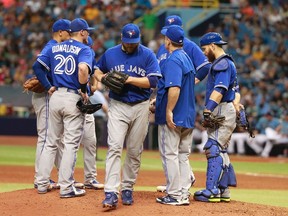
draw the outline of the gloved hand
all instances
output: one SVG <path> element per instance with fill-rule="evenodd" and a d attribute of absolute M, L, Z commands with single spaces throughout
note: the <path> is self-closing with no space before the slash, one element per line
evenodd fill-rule
<path fill-rule="evenodd" d="M 222 125 L 225 120 L 225 116 L 221 115 L 219 115 L 215 116 L 212 112 L 206 110 L 203 112 L 203 116 L 204 120 L 202 122 L 202 126 L 206 128 L 212 128 L 217 129 Z"/>

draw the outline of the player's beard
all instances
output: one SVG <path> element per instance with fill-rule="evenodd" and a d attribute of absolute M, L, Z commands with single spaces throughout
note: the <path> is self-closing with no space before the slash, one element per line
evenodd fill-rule
<path fill-rule="evenodd" d="M 209 49 L 206 56 L 207 56 L 209 62 L 213 62 L 215 59 L 215 55 L 210 47 Z"/>
<path fill-rule="evenodd" d="M 139 43 L 131 44 L 126 43 L 122 43 L 122 49 L 125 53 L 130 54 L 134 53 L 138 47 Z"/>
<path fill-rule="evenodd" d="M 83 43 L 87 45 L 88 43 L 88 37 L 83 39 Z"/>

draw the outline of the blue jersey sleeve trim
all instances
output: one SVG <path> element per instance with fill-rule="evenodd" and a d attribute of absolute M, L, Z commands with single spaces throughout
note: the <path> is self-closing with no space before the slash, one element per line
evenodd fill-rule
<path fill-rule="evenodd" d="M 206 62 L 203 63 L 199 65 L 196 69 L 197 72 L 199 70 L 206 65 L 211 64 L 211 63 L 206 61 Z"/>
<path fill-rule="evenodd" d="M 218 92 L 223 95 L 224 95 L 227 90 L 228 89 L 226 89 L 222 87 L 215 87 L 214 90 Z"/>
<path fill-rule="evenodd" d="M 50 71 L 50 70 L 49 66 L 45 64 L 42 60 L 38 58 L 37 61 L 49 71 Z"/>
<path fill-rule="evenodd" d="M 86 64 L 88 66 L 89 70 L 89 76 L 91 74 L 92 70 L 90 65 L 88 64 L 86 63 L 88 62 L 79 62 L 78 65 L 81 64 Z"/>
<path fill-rule="evenodd" d="M 227 86 L 223 85 L 215 85 L 214 89 L 221 88 L 225 88 L 223 89 L 228 90 Z"/>
<path fill-rule="evenodd" d="M 163 76 L 161 74 L 157 73 L 150 73 L 146 76 L 148 77 L 152 76 L 156 76 L 161 78 Z"/>

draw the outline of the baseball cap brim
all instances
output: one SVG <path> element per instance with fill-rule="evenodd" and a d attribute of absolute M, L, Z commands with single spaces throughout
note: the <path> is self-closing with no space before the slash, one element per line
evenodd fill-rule
<path fill-rule="evenodd" d="M 224 45 L 228 43 L 222 40 L 221 41 L 215 42 L 213 43 L 219 45 Z"/>
<path fill-rule="evenodd" d="M 89 33 L 93 31 L 94 30 L 96 29 L 92 27 L 88 27 L 90 28 L 80 29 L 72 29 L 74 30 L 71 29 L 69 30 L 71 33 L 76 32 L 83 30 L 87 30 Z"/>
<path fill-rule="evenodd" d="M 161 34 L 166 35 L 167 30 L 168 28 L 167 27 L 163 27 L 161 31 Z"/>
<path fill-rule="evenodd" d="M 91 31 L 96 29 L 94 27 L 90 27 L 85 30 Z"/>
<path fill-rule="evenodd" d="M 126 38 L 122 37 L 122 42 L 127 43 L 139 43 L 140 42 L 140 38 Z"/>
<path fill-rule="evenodd" d="M 84 29 L 86 30 L 90 33 L 91 32 L 96 29 L 92 27 L 88 27 L 90 28 Z"/>

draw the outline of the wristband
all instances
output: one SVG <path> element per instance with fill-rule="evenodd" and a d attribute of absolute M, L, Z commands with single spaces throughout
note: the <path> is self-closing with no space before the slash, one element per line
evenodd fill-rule
<path fill-rule="evenodd" d="M 80 86 L 81 92 L 85 94 L 86 92 L 87 94 L 87 83 L 83 84 L 80 84 Z"/>
<path fill-rule="evenodd" d="M 211 111 L 212 113 L 213 111 L 218 105 L 218 103 L 210 99 L 209 99 L 206 105 L 206 109 Z"/>

